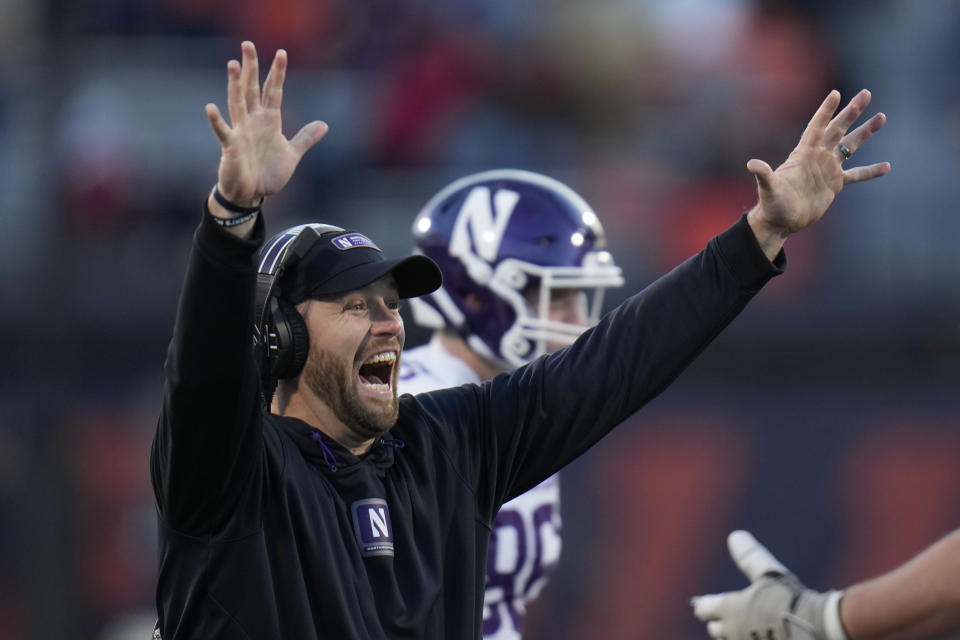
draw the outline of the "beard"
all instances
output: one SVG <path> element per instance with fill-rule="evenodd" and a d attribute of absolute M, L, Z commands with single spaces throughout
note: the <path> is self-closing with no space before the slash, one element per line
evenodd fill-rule
<path fill-rule="evenodd" d="M 311 345 L 311 351 L 303 370 L 303 379 L 310 390 L 329 407 L 340 421 L 363 439 L 370 439 L 379 437 L 396 424 L 398 416 L 398 405 L 396 387 L 393 380 L 390 381 L 392 398 L 387 408 L 366 406 L 360 399 L 357 390 L 358 382 L 354 380 L 352 374 L 354 367 L 325 349 Z"/>

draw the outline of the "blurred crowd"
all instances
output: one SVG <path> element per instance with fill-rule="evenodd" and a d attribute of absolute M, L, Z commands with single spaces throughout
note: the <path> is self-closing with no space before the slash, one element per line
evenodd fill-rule
<path fill-rule="evenodd" d="M 667 480 L 666 493 L 636 497 L 633 520 L 571 523 L 560 577 L 539 606 L 554 609 L 531 622 L 533 638 L 698 636 L 698 627 L 639 627 L 602 597 L 604 584 L 629 589 L 659 608 L 658 625 L 685 624 L 687 596 L 708 591 L 722 561 L 722 534 L 735 516 L 746 520 L 775 549 L 784 508 L 773 487 L 757 492 L 754 462 L 761 447 L 799 474 L 857 468 L 844 486 L 902 487 L 885 473 L 899 469 L 940 500 L 925 522 L 946 527 L 960 523 L 960 479 L 948 460 L 920 469 L 896 467 L 885 449 L 859 466 L 828 451 L 835 437 L 874 443 L 871 419 L 882 413 L 891 452 L 918 441 L 917 459 L 933 455 L 957 437 L 960 330 L 958 172 L 960 161 L 960 6 L 949 0 L 670 0 L 456 0 L 341 0 L 2 0 L 0 28 L 0 185 L 4 198 L 0 244 L 0 331 L 9 339 L 0 373 L 0 638 L 135 639 L 149 633 L 156 563 L 154 511 L 146 461 L 160 401 L 160 375 L 188 244 L 214 176 L 219 149 L 202 112 L 207 101 L 224 106 L 226 59 L 238 56 L 241 39 L 254 39 L 264 59 L 280 46 L 289 52 L 285 129 L 291 134 L 309 119 L 322 118 L 332 127 L 285 192 L 265 205 L 269 231 L 316 219 L 365 230 L 389 252 L 409 250 L 408 227 L 429 194 L 459 174 L 506 166 L 541 171 L 568 182 L 590 202 L 603 220 L 631 292 L 677 263 L 753 204 L 756 187 L 743 165 L 753 156 L 777 163 L 789 153 L 807 119 L 831 87 L 848 97 L 867 86 L 891 123 L 854 161 L 892 161 L 890 177 L 843 192 L 825 221 L 788 245 L 790 268 L 679 385 L 662 398 L 632 436 L 588 457 L 568 474 L 594 487 L 566 487 L 569 509 L 587 508 L 593 489 Z M 715 531 L 714 539 L 692 538 L 705 562 L 682 581 L 656 560 L 680 532 Z M 822 511 L 836 507 L 824 486 L 798 506 L 813 537 L 837 556 L 843 548 Z M 728 508 L 707 516 L 675 507 L 719 476 Z M 782 407 L 757 406 L 750 390 L 775 379 L 796 407 L 782 420 Z M 650 451 L 684 453 L 675 468 L 661 468 Z M 734 474 L 693 440 L 742 464 Z M 806 558 L 808 573 L 833 578 L 823 559 Z M 644 538 L 644 548 L 614 538 L 615 526 Z M 588 551 L 612 547 L 633 561 L 624 563 Z M 637 571 L 602 576 L 603 563 Z M 773 427 L 790 427 L 779 440 L 767 435 Z M 425 337 L 410 327 L 408 343 Z"/>

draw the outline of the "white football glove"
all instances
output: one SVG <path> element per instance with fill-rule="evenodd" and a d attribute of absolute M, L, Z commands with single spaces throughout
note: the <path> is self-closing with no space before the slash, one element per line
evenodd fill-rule
<path fill-rule="evenodd" d="M 751 582 L 750 586 L 740 591 L 698 596 L 691 599 L 696 617 L 707 623 L 708 635 L 718 640 L 847 640 L 839 615 L 839 602 L 843 594 L 840 590 L 821 593 L 805 588 L 803 584 L 748 532 L 740 530 L 730 533 L 727 541 L 730 554 L 736 564 Z"/>

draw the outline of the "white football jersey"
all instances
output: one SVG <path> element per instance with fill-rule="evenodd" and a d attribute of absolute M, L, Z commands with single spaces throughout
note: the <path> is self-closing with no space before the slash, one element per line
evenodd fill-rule
<path fill-rule="evenodd" d="M 483 633 L 485 638 L 499 640 L 520 639 L 527 604 L 536 598 L 558 562 L 561 548 L 561 525 L 558 477 L 554 475 L 529 491 L 505 503 L 495 519 L 488 550 L 487 573 L 483 617 Z M 413 394 L 481 381 L 468 365 L 448 352 L 438 339 L 434 338 L 427 344 L 403 352 L 398 392 Z"/>

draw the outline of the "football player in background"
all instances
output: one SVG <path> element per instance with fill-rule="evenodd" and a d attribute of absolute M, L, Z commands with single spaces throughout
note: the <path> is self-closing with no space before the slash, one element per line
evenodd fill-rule
<path fill-rule="evenodd" d="M 727 640 L 750 640 L 758 637 L 770 640 L 877 640 L 899 638 L 919 639 L 955 636 L 960 629 L 960 530 L 956 530 L 893 571 L 843 589 L 821 593 L 807 588 L 747 531 L 733 531 L 728 538 L 728 546 L 735 563 L 751 582 L 750 586 L 740 591 L 694 597 L 692 601 L 695 615 L 705 622 L 710 636 Z"/>
<path fill-rule="evenodd" d="M 405 351 L 399 385 L 400 393 L 417 393 L 469 383 L 479 383 L 567 345 L 598 320 L 606 288 L 623 285 L 621 271 L 605 248 L 605 234 L 600 222 L 588 204 L 568 186 L 552 178 L 528 171 L 501 169 L 466 176 L 446 186 L 428 202 L 414 221 L 413 231 L 418 250 L 434 260 L 442 269 L 444 285 L 430 296 L 409 301 L 416 323 L 435 330 L 428 344 Z M 484 638 L 520 639 L 527 605 L 538 596 L 559 558 L 561 545 L 559 480 L 556 475 L 504 504 L 495 520 L 489 544 L 483 618 Z"/>

